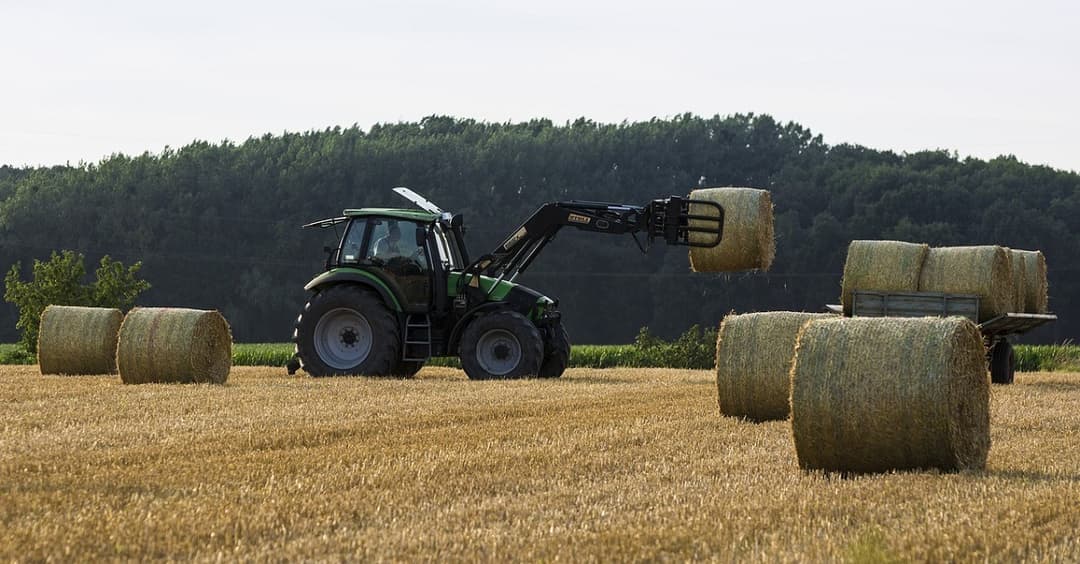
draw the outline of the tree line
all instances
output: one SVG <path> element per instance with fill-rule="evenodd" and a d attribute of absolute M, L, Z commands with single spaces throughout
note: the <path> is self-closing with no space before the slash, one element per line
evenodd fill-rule
<path fill-rule="evenodd" d="M 572 341 L 586 343 L 630 342 L 642 326 L 670 339 L 695 324 L 713 327 L 726 312 L 776 309 L 815 310 L 838 299 L 843 262 L 850 240 L 888 238 L 942 245 L 995 244 L 1045 251 L 1050 267 L 1051 309 L 1065 314 L 1080 296 L 1073 267 L 1080 251 L 1074 243 L 1080 233 L 1080 175 L 1023 163 L 1008 155 L 987 161 L 936 151 L 900 154 L 853 145 L 831 145 L 801 125 L 752 114 L 704 117 L 689 114 L 643 122 L 608 124 L 582 119 L 560 125 L 541 119 L 518 123 L 494 123 L 440 116 L 409 122 L 254 137 L 240 143 L 197 141 L 180 148 L 133 156 L 117 154 L 95 163 L 35 168 L 0 167 L 0 267 L 47 257 L 54 250 L 71 249 L 97 262 L 104 254 L 127 263 L 142 262 L 141 276 L 153 286 L 138 303 L 222 309 L 239 341 L 285 341 L 306 298 L 302 285 L 321 270 L 333 230 L 299 230 L 300 224 L 338 214 L 346 207 L 409 206 L 389 189 L 408 185 L 444 208 L 465 214 L 468 247 L 474 256 L 489 251 L 539 206 L 547 201 L 577 199 L 638 204 L 701 186 L 746 186 L 770 189 L 775 205 L 777 256 L 768 273 L 690 274 L 685 248 L 658 245 L 643 257 L 631 239 L 564 229 L 520 281 L 560 300 Z M 1035 336 L 1036 340 L 1057 341 L 1080 337 L 1080 321 L 1064 317 Z M 0 342 L 17 340 L 15 307 L 0 308 Z"/>

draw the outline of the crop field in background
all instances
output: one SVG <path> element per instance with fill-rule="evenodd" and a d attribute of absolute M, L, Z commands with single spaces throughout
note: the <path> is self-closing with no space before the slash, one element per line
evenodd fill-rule
<path fill-rule="evenodd" d="M 992 445 L 987 471 L 973 474 L 904 473 L 844 478 L 799 471 L 787 422 L 751 424 L 718 415 L 714 377 L 710 371 L 653 369 L 571 369 L 561 380 L 471 382 L 457 369 L 427 367 L 411 380 L 356 378 L 319 379 L 286 377 L 282 368 L 235 368 L 227 385 L 122 385 L 116 377 L 42 377 L 33 366 L 7 366 L 0 371 L 0 560 L 293 559 L 622 560 L 626 559 L 807 560 L 829 561 L 1080 559 L 1080 374 L 1021 374 L 1013 385 L 992 389 Z"/>
<path fill-rule="evenodd" d="M 638 366 L 651 367 L 665 367 L 672 355 L 665 348 L 672 347 L 671 343 L 662 343 L 657 346 L 643 350 L 635 345 L 573 345 L 570 363 L 572 367 L 599 368 Z M 1030 372 L 1037 371 L 1080 371 L 1080 346 L 1067 344 L 1063 345 L 1015 345 L 1017 370 Z M 234 364 L 248 366 L 283 366 L 293 354 L 293 345 L 289 343 L 267 343 L 263 344 L 233 344 Z M 460 367 L 457 357 L 433 358 L 428 365 L 437 366 Z M 701 365 L 708 363 L 704 361 L 695 363 Z M 701 369 L 706 366 L 694 366 Z"/>
<path fill-rule="evenodd" d="M 571 353 L 570 366 L 584 368 L 637 367 L 669 367 L 673 360 L 681 361 L 682 367 L 706 369 L 712 366 L 713 360 L 709 358 L 708 347 L 715 346 L 710 343 L 695 343 L 694 350 L 687 351 L 676 343 L 663 343 L 643 348 L 635 344 L 615 345 L 573 345 Z M 1015 351 L 1018 371 L 1032 372 L 1039 371 L 1057 371 L 1080 372 L 1080 346 L 1067 344 L 1063 345 L 1015 345 Z M 292 343 L 233 343 L 233 363 L 237 366 L 283 366 L 292 357 L 294 349 Z M 12 344 L 0 344 L 0 365 L 21 365 L 34 363 L 34 358 Z M 427 366 L 435 366 L 460 368 L 460 361 L 455 357 L 431 358 Z"/>

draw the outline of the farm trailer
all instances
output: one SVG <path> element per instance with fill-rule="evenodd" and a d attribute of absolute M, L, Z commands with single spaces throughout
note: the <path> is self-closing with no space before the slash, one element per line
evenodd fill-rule
<path fill-rule="evenodd" d="M 1015 357 L 1010 339 L 1058 319 L 1055 314 L 1006 313 L 980 323 L 979 318 L 980 297 L 976 295 L 923 292 L 890 292 L 855 290 L 853 299 L 852 316 L 875 317 L 937 317 L 960 316 L 971 320 L 977 324 L 984 339 L 992 382 L 998 384 L 1009 384 L 1013 382 L 1015 370 Z M 825 307 L 830 312 L 843 314 L 843 307 L 834 303 Z"/>

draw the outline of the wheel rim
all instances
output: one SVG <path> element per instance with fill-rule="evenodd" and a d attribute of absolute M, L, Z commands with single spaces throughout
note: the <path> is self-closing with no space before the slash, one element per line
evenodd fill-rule
<path fill-rule="evenodd" d="M 484 333 L 478 341 L 476 354 L 478 362 L 485 371 L 492 375 L 499 376 L 505 375 L 511 372 L 520 364 L 522 356 L 522 348 L 520 342 L 514 334 L 504 329 L 493 329 Z"/>
<path fill-rule="evenodd" d="M 328 312 L 319 319 L 314 331 L 314 345 L 319 358 L 329 367 L 340 370 L 350 369 L 363 362 L 371 352 L 373 332 L 367 318 L 355 310 L 346 308 L 338 308 Z"/>

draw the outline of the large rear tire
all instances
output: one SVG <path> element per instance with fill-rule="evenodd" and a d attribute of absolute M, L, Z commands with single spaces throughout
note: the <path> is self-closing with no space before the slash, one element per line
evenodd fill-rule
<path fill-rule="evenodd" d="M 999 341 L 991 348 L 990 361 L 991 382 L 995 384 L 1000 384 L 1007 385 L 1013 383 L 1015 372 L 1015 357 L 1011 343 L 1004 339 Z"/>
<path fill-rule="evenodd" d="M 477 380 L 522 378 L 536 376 L 539 372 L 543 356 L 543 340 L 536 326 L 523 315 L 512 311 L 499 311 L 479 316 L 470 322 L 462 334 L 460 352 L 462 366 L 469 378 Z"/>
<path fill-rule="evenodd" d="M 393 371 L 393 375 L 402 378 L 412 378 L 421 370 L 425 363 L 424 361 L 408 361 L 400 360 L 397 364 Z"/>
<path fill-rule="evenodd" d="M 393 374 L 400 357 L 400 337 L 397 319 L 376 292 L 357 285 L 335 285 L 320 291 L 311 297 L 297 320 L 294 339 L 302 368 L 311 375 L 316 377 L 350 375 L 384 376 Z"/>
<path fill-rule="evenodd" d="M 568 366 L 571 348 L 568 334 L 560 321 L 547 330 L 548 336 L 545 340 L 544 357 L 538 374 L 539 378 L 559 378 Z"/>

